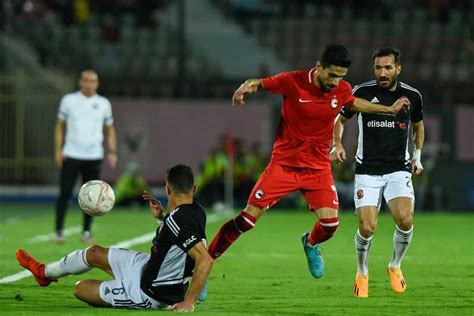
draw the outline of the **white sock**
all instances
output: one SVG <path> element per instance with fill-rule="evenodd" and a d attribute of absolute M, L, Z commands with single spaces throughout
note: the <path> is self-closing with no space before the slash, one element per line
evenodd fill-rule
<path fill-rule="evenodd" d="M 45 276 L 51 278 L 57 278 L 65 276 L 71 274 L 80 274 L 84 273 L 88 271 L 92 268 L 88 263 L 86 259 L 86 255 L 88 248 L 80 250 L 77 250 L 67 255 L 60 260 L 56 262 L 47 265 L 45 269 Z"/>
<path fill-rule="evenodd" d="M 392 261 L 390 262 L 389 267 L 394 268 L 400 268 L 401 262 L 403 259 L 412 239 L 413 233 L 413 226 L 407 231 L 402 231 L 397 225 L 393 237 L 394 248 Z"/>
<path fill-rule="evenodd" d="M 362 275 L 368 275 L 368 264 L 367 266 L 368 252 L 369 252 L 373 236 L 366 238 L 360 235 L 359 229 L 355 235 L 355 246 L 357 258 L 358 268 L 357 267 L 357 272 Z"/>

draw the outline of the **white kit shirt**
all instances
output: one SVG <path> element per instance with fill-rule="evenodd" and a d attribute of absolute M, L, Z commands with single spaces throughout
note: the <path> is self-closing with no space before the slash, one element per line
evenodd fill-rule
<path fill-rule="evenodd" d="M 112 110 L 111 105 L 108 99 L 97 94 L 87 97 L 79 91 L 64 96 L 60 103 L 58 114 L 58 118 L 66 123 L 65 141 L 63 150 L 66 157 L 84 160 L 94 160 L 103 159 L 104 155 L 103 138 L 104 138 L 103 125 L 109 126 L 113 124 Z"/>

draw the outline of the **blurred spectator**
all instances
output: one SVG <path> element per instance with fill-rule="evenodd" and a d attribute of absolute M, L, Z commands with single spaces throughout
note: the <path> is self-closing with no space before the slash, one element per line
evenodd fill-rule
<path fill-rule="evenodd" d="M 80 22 L 84 22 L 88 20 L 90 16 L 91 11 L 90 4 L 90 0 L 75 0 L 74 10 L 75 16 L 75 21 Z"/>
<path fill-rule="evenodd" d="M 265 167 L 265 156 L 262 151 L 259 143 L 255 143 L 249 146 L 243 141 L 239 139 L 235 139 L 236 154 L 233 168 L 234 190 L 234 202 L 236 206 L 244 206 L 251 191 L 254 183 Z M 217 148 L 212 149 L 210 155 L 204 159 L 201 165 L 201 170 L 196 182 L 198 189 L 198 199 L 204 206 L 208 206 L 213 208 L 224 203 L 225 175 L 226 170 L 229 164 L 229 160 L 224 147 L 224 138 L 220 138 L 221 145 Z"/>
<path fill-rule="evenodd" d="M 197 198 L 205 207 L 210 207 L 217 203 L 222 203 L 224 200 L 224 173 L 228 163 L 227 157 L 224 151 L 220 148 L 213 148 L 210 153 L 209 156 L 205 157 L 201 165 L 199 174 L 196 178 L 197 192 Z"/>
<path fill-rule="evenodd" d="M 148 185 L 140 173 L 139 167 L 137 163 L 133 162 L 128 164 L 127 169 L 118 179 L 114 186 L 115 198 L 115 204 L 119 206 L 129 206 L 133 203 L 136 202 L 142 206 L 144 206 L 146 203 L 142 196 L 144 191 L 148 191 Z"/>

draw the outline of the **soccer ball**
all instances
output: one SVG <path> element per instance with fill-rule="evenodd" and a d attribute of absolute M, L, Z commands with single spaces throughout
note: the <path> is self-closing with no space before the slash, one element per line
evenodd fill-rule
<path fill-rule="evenodd" d="M 91 180 L 84 184 L 81 188 L 79 192 L 78 199 L 78 203 L 81 209 L 87 214 L 93 216 L 101 216 L 106 214 L 113 208 L 115 200 L 115 195 L 113 190 L 111 186 L 107 183 L 101 180 Z"/>

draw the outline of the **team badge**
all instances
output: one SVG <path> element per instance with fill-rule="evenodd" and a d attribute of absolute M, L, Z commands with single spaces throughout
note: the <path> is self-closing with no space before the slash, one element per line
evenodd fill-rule
<path fill-rule="evenodd" d="M 405 122 L 397 122 L 399 126 L 400 129 L 406 129 L 407 127 L 407 123 Z"/>
<path fill-rule="evenodd" d="M 92 105 L 93 109 L 96 109 L 94 110 L 98 109 L 99 105 L 97 103 L 93 103 Z"/>
<path fill-rule="evenodd" d="M 257 199 L 261 199 L 263 198 L 265 194 L 263 190 L 262 189 L 258 189 L 255 193 L 255 198 Z"/>
<path fill-rule="evenodd" d="M 357 190 L 356 194 L 358 199 L 362 199 L 364 197 L 364 193 L 362 189 L 358 189 L 360 190 Z"/>
<path fill-rule="evenodd" d="M 334 96 L 331 102 L 331 107 L 333 108 L 337 108 L 338 104 L 338 100 L 337 100 L 336 96 Z"/>

